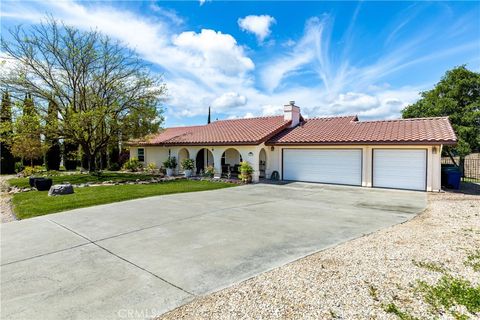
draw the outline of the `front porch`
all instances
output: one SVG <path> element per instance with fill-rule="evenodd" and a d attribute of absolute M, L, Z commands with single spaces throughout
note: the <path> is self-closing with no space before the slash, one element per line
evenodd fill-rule
<path fill-rule="evenodd" d="M 235 179 L 239 177 L 239 169 L 241 161 L 247 161 L 255 170 L 252 176 L 252 180 L 256 182 L 267 177 L 268 160 L 267 153 L 264 145 L 246 146 L 175 146 L 171 147 L 153 146 L 140 147 L 131 149 L 131 157 L 136 158 L 140 148 L 144 150 L 139 152 L 144 154 L 144 164 L 155 163 L 157 167 L 162 167 L 164 161 L 171 157 L 176 157 L 178 164 L 176 170 L 176 174 L 184 174 L 180 163 L 185 159 L 191 159 L 195 161 L 194 175 L 201 176 L 204 174 L 208 167 L 213 167 L 214 171 L 214 177 L 218 178 Z"/>

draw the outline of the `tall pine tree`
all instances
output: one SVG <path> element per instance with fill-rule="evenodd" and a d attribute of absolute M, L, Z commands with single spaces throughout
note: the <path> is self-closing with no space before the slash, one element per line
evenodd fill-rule
<path fill-rule="evenodd" d="M 61 158 L 61 151 L 59 139 L 57 138 L 58 126 L 58 108 L 56 104 L 51 100 L 49 102 L 48 108 L 47 125 L 45 129 L 45 141 L 48 148 L 46 152 L 45 162 L 47 170 L 59 170 L 60 166 Z"/>
<path fill-rule="evenodd" d="M 0 173 L 3 174 L 11 174 L 15 172 L 15 159 L 10 150 L 12 142 L 13 132 L 12 114 L 11 107 L 11 102 L 9 93 L 5 92 L 2 96 L 1 108 L 0 113 L 1 120 L 0 127 L 0 149 L 1 154 Z"/>
<path fill-rule="evenodd" d="M 24 164 L 32 166 L 34 165 L 43 163 L 43 147 L 41 137 L 42 129 L 40 123 L 40 118 L 35 109 L 31 95 L 26 95 L 23 105 L 23 110 L 22 115 L 16 118 L 14 125 L 14 130 L 13 141 L 11 151 L 13 155 L 23 160 Z"/>
<path fill-rule="evenodd" d="M 34 134 L 35 130 L 41 130 L 40 129 L 40 119 L 36 110 L 33 99 L 30 93 L 26 94 L 24 99 L 22 111 L 23 115 L 22 116 L 32 128 L 27 128 L 25 129 L 30 131 L 30 139 L 34 140 L 36 141 L 30 141 L 31 146 L 35 145 L 36 147 L 37 145 L 41 146 L 41 138 L 40 134 Z M 24 165 L 43 165 L 43 156 L 39 156 L 32 159 L 30 158 L 24 157 Z M 33 128 L 38 128 L 34 130 Z"/>

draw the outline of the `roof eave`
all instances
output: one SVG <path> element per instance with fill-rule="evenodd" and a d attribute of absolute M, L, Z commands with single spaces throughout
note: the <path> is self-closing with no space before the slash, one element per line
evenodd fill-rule
<path fill-rule="evenodd" d="M 454 145 L 458 142 L 449 140 L 437 140 L 433 141 L 431 140 L 426 141 L 346 141 L 334 142 L 336 141 L 328 142 L 266 142 L 265 145 L 276 146 L 289 146 L 296 145 L 309 146 L 313 146 L 320 145 L 318 146 L 333 145 L 393 145 Z"/>

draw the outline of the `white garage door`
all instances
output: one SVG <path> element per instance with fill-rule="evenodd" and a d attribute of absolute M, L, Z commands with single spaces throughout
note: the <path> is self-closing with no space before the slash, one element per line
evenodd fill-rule
<path fill-rule="evenodd" d="M 426 150 L 391 150 L 373 149 L 373 187 L 379 187 L 405 189 L 420 190 L 426 190 Z"/>
<path fill-rule="evenodd" d="M 361 185 L 362 171 L 362 151 L 358 149 L 283 149 L 283 180 L 293 180 L 311 182 L 316 182 L 340 184 L 353 185 Z"/>

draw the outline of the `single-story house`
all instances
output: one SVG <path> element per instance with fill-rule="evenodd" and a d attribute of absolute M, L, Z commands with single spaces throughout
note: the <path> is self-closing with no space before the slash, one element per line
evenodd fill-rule
<path fill-rule="evenodd" d="M 253 181 L 277 175 L 282 180 L 311 182 L 430 191 L 438 191 L 441 187 L 441 155 L 443 146 L 456 144 L 457 138 L 447 117 L 441 117 L 372 121 L 359 121 L 358 116 L 349 116 L 310 118 L 303 118 L 298 107 L 293 101 L 284 106 L 284 115 L 241 119 L 220 120 L 204 125 L 168 128 L 153 136 L 130 142 L 130 157 L 138 159 L 146 164 L 153 163 L 160 167 L 169 156 L 176 157 L 179 163 L 184 157 L 195 160 L 197 174 L 201 174 L 206 166 L 214 166 L 216 178 L 226 174 L 235 175 L 240 161 L 248 161 L 254 169 Z"/>

